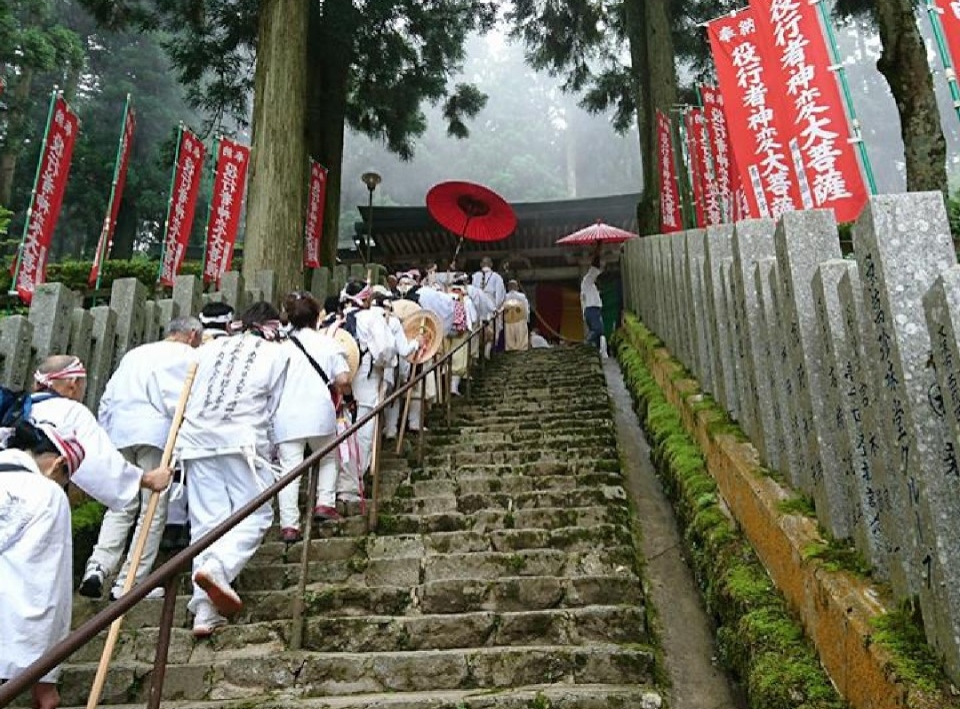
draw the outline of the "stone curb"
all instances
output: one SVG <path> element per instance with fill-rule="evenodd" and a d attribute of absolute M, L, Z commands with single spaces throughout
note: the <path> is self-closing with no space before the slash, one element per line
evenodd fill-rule
<path fill-rule="evenodd" d="M 709 408 L 694 406 L 702 397 L 690 395 L 700 391 L 699 385 L 660 342 L 653 348 L 627 335 L 626 340 L 635 348 L 669 404 L 679 412 L 683 426 L 701 450 L 708 470 L 733 517 L 793 612 L 797 613 L 832 682 L 853 709 L 957 709 L 960 700 L 946 692 L 928 691 L 913 686 L 895 674 L 891 653 L 874 642 L 872 621 L 890 610 L 877 587 L 847 572 L 828 570 L 820 560 L 805 558 L 804 550 L 823 541 L 815 519 L 798 514 L 786 514 L 780 511 L 779 504 L 793 496 L 791 491 L 765 473 L 754 446 L 717 429 L 719 415 Z M 637 321 L 633 321 L 645 335 L 650 332 Z"/>

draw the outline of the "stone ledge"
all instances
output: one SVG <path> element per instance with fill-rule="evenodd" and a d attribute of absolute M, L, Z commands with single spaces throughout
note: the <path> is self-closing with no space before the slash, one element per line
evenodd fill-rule
<path fill-rule="evenodd" d="M 628 336 L 665 398 L 679 413 L 685 430 L 697 443 L 727 507 L 774 582 L 801 621 L 834 685 L 854 709 L 952 709 L 960 706 L 960 700 L 946 692 L 931 692 L 915 687 L 896 675 L 892 653 L 874 642 L 872 621 L 889 610 L 879 589 L 860 578 L 845 572 L 828 570 L 820 560 L 804 558 L 804 549 L 823 541 L 814 519 L 798 514 L 785 514 L 778 509 L 781 502 L 792 497 L 791 492 L 762 469 L 755 447 L 722 430 L 723 419 L 714 408 L 700 406 L 699 385 L 659 341 L 653 347 Z"/>

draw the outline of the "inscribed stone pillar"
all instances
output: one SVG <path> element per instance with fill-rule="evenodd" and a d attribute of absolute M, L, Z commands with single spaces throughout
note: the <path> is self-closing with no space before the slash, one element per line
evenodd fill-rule
<path fill-rule="evenodd" d="M 766 383 L 768 398 L 760 403 L 759 409 L 768 408 L 773 427 L 768 438 L 768 452 L 776 449 L 776 459 L 768 455 L 767 465 L 788 477 L 793 442 L 784 427 L 783 412 L 788 406 L 787 395 L 784 385 L 784 365 L 786 357 L 780 326 L 780 318 L 776 294 L 778 279 L 776 258 L 771 257 L 757 259 L 754 267 L 753 280 L 758 306 L 757 321 L 758 339 L 762 346 L 759 365 L 755 370 L 755 376 Z"/>
<path fill-rule="evenodd" d="M 900 552 L 890 570 L 894 588 L 902 599 L 912 592 L 918 592 L 928 640 L 943 654 L 954 676 L 960 676 L 960 554 L 956 529 L 957 471 L 955 444 L 945 427 L 935 368 L 930 365 L 931 339 L 924 320 L 922 299 L 939 275 L 957 263 L 941 192 L 873 196 L 853 228 L 853 238 L 861 279 L 867 322 L 874 324 L 867 345 L 867 356 L 878 364 L 878 391 L 885 410 L 883 433 L 889 441 L 895 441 L 890 489 L 892 505 L 901 522 Z"/>
<path fill-rule="evenodd" d="M 846 414 L 852 396 L 854 402 L 857 396 L 843 377 L 850 367 L 851 355 L 844 331 L 843 314 L 838 291 L 839 279 L 851 268 L 856 268 L 855 263 L 841 259 L 830 259 L 821 263 L 815 273 L 812 285 L 814 303 L 821 349 L 819 356 L 823 363 L 821 393 L 825 418 L 819 431 L 825 444 L 824 450 L 832 450 L 834 454 L 836 478 L 825 478 L 821 491 L 826 495 L 816 501 L 817 517 L 835 537 L 852 536 L 860 543 L 864 538 L 862 531 L 856 531 L 866 518 L 862 513 L 863 497 L 859 494 Z M 846 535 L 838 534 L 839 529 L 848 530 Z"/>
<path fill-rule="evenodd" d="M 149 343 L 162 339 L 163 335 L 163 328 L 165 324 L 161 319 L 161 309 L 159 303 L 153 300 L 147 300 L 144 305 L 144 334 L 143 339 L 144 343 Z"/>
<path fill-rule="evenodd" d="M 61 283 L 47 283 L 38 285 L 35 289 L 28 316 L 33 328 L 33 348 L 38 362 L 50 354 L 67 354 L 67 350 L 72 313 L 76 303 L 75 294 Z"/>
<path fill-rule="evenodd" d="M 779 301 L 790 367 L 786 370 L 795 396 L 791 397 L 791 420 L 803 445 L 799 450 L 804 464 L 798 472 L 800 488 L 819 502 L 826 499 L 825 484 L 832 485 L 841 473 L 837 470 L 836 455 L 822 431 L 830 417 L 824 405 L 823 370 L 820 356 L 821 348 L 811 286 L 813 276 L 820 262 L 833 258 L 840 258 L 839 239 L 832 212 L 825 210 L 807 210 L 782 214 L 776 230 L 775 241 L 782 297 Z M 839 538 L 847 537 L 850 529 L 835 525 L 831 531 Z"/>
<path fill-rule="evenodd" d="M 117 315 L 110 306 L 97 306 L 90 310 L 93 320 L 92 340 L 90 360 L 87 364 L 87 386 L 84 402 L 91 410 L 95 412 L 104 389 L 112 373 L 114 363 L 120 361 L 114 359 L 114 353 L 116 349 L 116 331 Z"/>
<path fill-rule="evenodd" d="M 253 287 L 246 290 L 245 298 L 248 304 L 248 307 L 253 304 L 263 301 L 263 293 L 261 289 L 257 287 Z"/>
<path fill-rule="evenodd" d="M 673 352 L 673 334 L 671 328 L 673 321 L 672 315 L 673 295 L 670 291 L 670 285 L 668 275 L 670 271 L 669 251 L 667 237 L 663 235 L 655 236 L 656 262 L 657 269 L 656 276 L 658 284 L 658 304 L 656 322 L 657 334 L 671 352 Z"/>
<path fill-rule="evenodd" d="M 91 351 L 92 341 L 93 318 L 88 311 L 81 307 L 75 307 L 71 315 L 70 337 L 66 352 L 79 358 L 84 364 L 88 363 Z"/>
<path fill-rule="evenodd" d="M 858 548 L 872 564 L 875 576 L 881 580 L 889 580 L 891 543 L 884 530 L 896 529 L 898 520 L 890 504 L 889 496 L 884 494 L 887 484 L 884 477 L 891 454 L 888 442 L 881 434 L 883 411 L 875 395 L 873 369 L 864 352 L 864 331 L 862 291 L 857 264 L 847 261 L 849 266 L 840 278 L 837 287 L 843 319 L 843 330 L 848 356 L 841 383 L 846 401 L 846 420 L 852 466 L 861 500 L 862 523 L 858 523 L 854 531 Z"/>
<path fill-rule="evenodd" d="M 116 317 L 117 359 L 129 350 L 144 342 L 145 316 L 144 306 L 147 299 L 147 288 L 135 278 L 116 279 L 112 284 L 110 306 L 115 313 Z"/>
<path fill-rule="evenodd" d="M 349 277 L 349 270 L 347 266 L 342 264 L 336 264 L 332 270 L 333 275 L 332 279 L 333 287 L 333 293 L 338 294 L 342 291 Z"/>
<path fill-rule="evenodd" d="M 33 333 L 33 326 L 27 317 L 20 315 L 10 315 L 0 319 L 0 384 L 15 390 L 22 390 L 28 388 L 34 358 L 32 349 Z"/>
<path fill-rule="evenodd" d="M 738 321 L 740 325 L 738 381 L 745 427 L 766 466 L 775 466 L 779 458 L 773 413 L 768 404 L 771 397 L 770 384 L 766 377 L 756 373 L 766 367 L 762 361 L 765 346 L 759 328 L 760 306 L 753 278 L 756 261 L 774 256 L 773 238 L 775 223 L 770 219 L 743 220 L 735 225 L 732 244 L 734 258 L 733 281 Z"/>
<path fill-rule="evenodd" d="M 703 246 L 704 232 L 701 228 L 683 232 L 685 256 L 685 272 L 684 277 L 690 304 L 690 323 L 695 344 L 693 355 L 694 371 L 704 391 L 714 391 L 711 370 L 711 351 L 709 335 L 710 330 L 706 317 L 705 293 L 703 289 L 702 266 L 704 255 Z"/>
<path fill-rule="evenodd" d="M 279 298 L 287 294 L 278 294 L 278 279 L 276 273 L 272 270 L 261 270 L 256 273 L 255 278 L 255 286 L 259 288 L 262 294 L 263 300 L 277 306 L 279 301 Z"/>
<path fill-rule="evenodd" d="M 178 275 L 175 279 L 172 295 L 172 299 L 178 304 L 178 312 L 184 316 L 194 316 L 198 315 L 202 306 L 203 284 L 200 278 L 190 275 Z"/>
<path fill-rule="evenodd" d="M 736 379 L 731 356 L 733 350 L 731 341 L 732 331 L 730 317 L 726 309 L 726 301 L 720 277 L 720 265 L 724 258 L 732 258 L 732 237 L 733 227 L 729 225 L 707 227 L 704 236 L 704 284 L 706 291 L 707 315 L 711 330 L 711 340 L 716 343 L 716 349 L 713 355 L 713 369 L 718 386 L 714 396 L 735 419 L 738 414 Z"/>
<path fill-rule="evenodd" d="M 313 270 L 311 282 L 311 292 L 314 296 L 322 304 L 325 299 L 333 293 L 330 288 L 331 282 L 330 268 L 322 267 Z"/>
<path fill-rule="evenodd" d="M 158 310 L 158 319 L 164 329 L 166 328 L 167 324 L 176 318 L 180 317 L 181 313 L 181 305 L 173 298 L 168 299 L 162 299 L 155 302 Z M 198 313 L 192 313 L 195 318 Z"/>
<path fill-rule="evenodd" d="M 235 271 L 231 271 L 223 274 L 220 283 L 220 291 L 223 297 L 223 301 L 233 307 L 237 317 L 246 309 L 245 288 L 244 280 L 241 274 Z"/>
<path fill-rule="evenodd" d="M 728 257 L 720 260 L 720 277 L 721 289 L 724 303 L 723 310 L 726 315 L 727 349 L 722 355 L 725 367 L 729 370 L 732 382 L 734 400 L 736 401 L 736 412 L 732 417 L 742 424 L 743 410 L 743 403 L 740 398 L 739 369 L 740 326 L 735 305 L 735 294 L 733 288 L 733 257 Z"/>
<path fill-rule="evenodd" d="M 660 245 L 663 238 L 662 234 L 650 237 L 651 269 L 651 277 L 653 306 L 651 310 L 651 317 L 647 326 L 666 344 L 666 339 L 663 325 L 664 315 L 667 305 L 667 297 L 663 280 L 661 267 L 662 261 Z"/>
<path fill-rule="evenodd" d="M 686 271 L 685 241 L 683 232 L 671 236 L 669 241 L 672 267 L 671 278 L 675 295 L 676 307 L 677 358 L 688 370 L 692 371 L 696 368 L 693 359 L 694 340 L 691 326 L 692 310 L 690 305 L 686 279 L 684 275 Z"/>

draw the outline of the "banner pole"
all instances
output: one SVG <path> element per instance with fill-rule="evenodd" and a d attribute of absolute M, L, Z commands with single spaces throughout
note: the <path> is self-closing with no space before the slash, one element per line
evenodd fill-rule
<path fill-rule="evenodd" d="M 216 178 L 220 165 L 220 150 L 223 139 L 223 135 L 218 135 L 215 142 L 215 156 L 213 167 L 213 175 L 214 182 L 211 191 L 211 197 L 208 203 L 208 214 L 205 227 L 201 274 L 201 284 L 206 282 L 205 276 L 207 265 L 209 232 L 210 228 L 210 221 L 212 217 L 212 209 L 214 202 L 213 190 L 216 185 Z M 214 281 L 219 283 L 219 277 Z"/>
<path fill-rule="evenodd" d="M 157 279 L 158 284 L 163 274 L 163 265 L 166 251 L 166 247 L 169 225 L 170 209 L 173 204 L 175 183 L 179 165 L 179 159 L 183 136 L 184 125 L 181 121 L 178 126 L 178 134 L 177 145 L 170 182 L 167 214 L 165 220 L 161 245 L 160 264 Z"/>
<path fill-rule="evenodd" d="M 46 124 L 38 158 L 33 187 L 27 212 L 25 218 L 21 240 L 18 250 L 16 262 L 9 293 L 11 295 L 18 294 L 17 283 L 22 264 L 23 254 L 27 233 L 35 204 L 36 195 L 39 184 L 40 174 L 47 141 L 54 111 L 55 104 L 60 92 L 58 88 L 54 86 L 51 97 Z"/>
<path fill-rule="evenodd" d="M 933 30 L 934 35 L 949 88 L 955 111 L 960 120 L 960 86 L 957 79 L 956 70 L 944 34 L 943 27 L 939 16 L 942 11 L 932 0 L 927 0 L 927 10 Z"/>
<path fill-rule="evenodd" d="M 680 199 L 683 225 L 685 229 L 696 227 L 696 217 L 695 206 L 692 220 L 690 215 L 692 190 L 691 176 L 688 169 L 689 159 L 686 142 L 685 107 L 673 108 L 677 119 L 674 131 L 677 139 L 677 148 L 674 152 L 674 160 L 678 186 L 678 195 Z"/>
<path fill-rule="evenodd" d="M 123 155 L 124 140 L 126 136 L 131 100 L 131 94 L 127 92 L 121 126 L 121 133 L 116 155 L 115 165 L 106 215 L 104 221 L 101 249 L 97 256 L 99 266 L 94 290 L 99 290 L 106 260 L 109 256 L 110 250 L 111 233 L 113 225 L 111 220 Z"/>
<path fill-rule="evenodd" d="M 861 125 L 853 102 L 852 95 L 842 63 L 839 52 L 838 45 L 828 11 L 822 0 L 810 0 L 812 4 L 816 4 L 824 31 L 827 37 L 832 67 L 839 80 L 847 114 L 850 122 L 854 137 L 853 137 L 867 180 L 870 193 L 875 196 L 878 192 L 874 173 L 862 134 Z"/>

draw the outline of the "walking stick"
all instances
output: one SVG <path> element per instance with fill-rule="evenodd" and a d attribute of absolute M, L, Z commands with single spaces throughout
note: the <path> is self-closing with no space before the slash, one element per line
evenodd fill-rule
<path fill-rule="evenodd" d="M 396 449 L 396 454 L 401 455 L 404 437 L 407 428 L 407 419 L 412 401 L 414 386 L 407 390 L 401 413 L 401 417 L 399 423 L 399 430 Z M 410 378 L 415 378 L 418 371 L 422 368 L 421 365 L 414 365 L 411 370 Z M 420 382 L 419 386 L 424 387 L 426 379 Z"/>
<path fill-rule="evenodd" d="M 94 709 L 98 706 L 106 679 L 107 673 L 123 620 L 122 615 L 111 624 L 87 703 L 86 709 Z M 136 540 L 127 575 L 122 588 L 122 593 L 127 593 L 133 586 L 137 570 L 140 564 L 149 530 L 158 504 L 161 493 L 154 491 L 151 496 Z M 177 434 L 183 419 L 185 408 L 197 370 L 197 363 L 192 363 L 188 369 L 162 456 L 160 467 L 167 467 L 170 463 Z"/>

